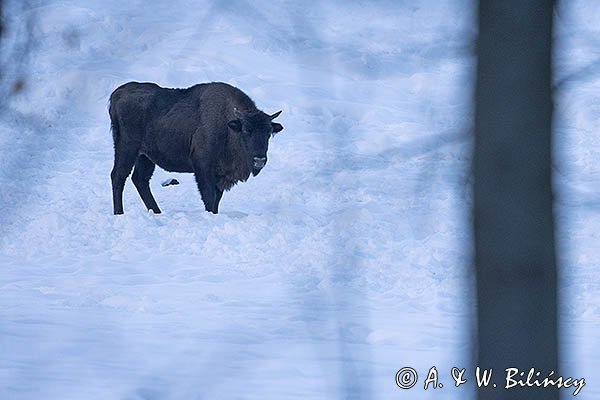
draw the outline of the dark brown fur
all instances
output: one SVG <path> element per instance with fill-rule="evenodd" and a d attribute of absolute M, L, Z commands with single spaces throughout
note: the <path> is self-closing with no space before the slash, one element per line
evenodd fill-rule
<path fill-rule="evenodd" d="M 257 175 L 265 164 L 269 137 L 283 129 L 281 125 L 272 121 L 279 113 L 270 116 L 257 109 L 253 101 L 239 89 L 224 83 L 199 84 L 186 89 L 174 89 L 162 88 L 156 84 L 130 82 L 116 89 L 111 95 L 109 108 L 115 148 L 115 161 L 112 176 L 114 214 L 123 214 L 122 196 L 125 180 L 134 167 L 132 180 L 147 208 L 159 214 L 161 212 L 149 188 L 149 182 L 156 164 L 167 171 L 194 173 L 206 210 L 217 214 L 221 196 L 238 182 L 247 180 L 251 174 Z"/>

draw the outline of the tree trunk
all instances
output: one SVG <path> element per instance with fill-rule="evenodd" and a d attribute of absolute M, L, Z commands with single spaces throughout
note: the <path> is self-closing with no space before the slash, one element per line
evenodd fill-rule
<path fill-rule="evenodd" d="M 479 388 L 479 399 L 558 399 L 558 391 L 555 387 L 542 388 L 517 386 L 507 389 L 506 368 L 517 368 L 526 374 L 513 377 L 525 381 L 531 367 L 541 374 L 535 377 L 540 381 L 552 371 L 558 376 L 557 335 L 556 267 L 554 239 L 553 196 L 551 182 L 551 122 L 552 118 L 551 63 L 553 0 L 479 0 L 478 62 L 475 101 L 475 142 L 473 163 L 474 183 L 474 230 L 478 312 L 478 366 L 485 369 L 494 368 L 489 387 Z"/>

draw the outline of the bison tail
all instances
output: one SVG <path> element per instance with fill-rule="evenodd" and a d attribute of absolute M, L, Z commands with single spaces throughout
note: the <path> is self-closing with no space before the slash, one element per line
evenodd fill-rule
<path fill-rule="evenodd" d="M 116 112 L 112 99 L 112 95 L 109 101 L 109 113 L 111 121 L 111 129 L 115 147 L 118 142 L 118 140 L 120 136 L 118 120 L 116 113 Z"/>

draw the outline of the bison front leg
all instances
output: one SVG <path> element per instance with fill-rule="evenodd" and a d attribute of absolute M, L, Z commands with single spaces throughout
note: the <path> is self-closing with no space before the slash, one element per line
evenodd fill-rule
<path fill-rule="evenodd" d="M 208 173 L 207 168 L 195 168 L 195 178 L 203 201 L 205 206 L 206 211 L 216 214 L 218 213 L 218 205 L 216 188 L 215 179 L 212 174 Z"/>
<path fill-rule="evenodd" d="M 214 209 L 215 209 L 215 213 L 218 213 L 218 210 L 219 204 L 223 194 L 223 189 L 222 191 L 219 187 L 215 187 L 215 191 L 216 195 Z"/>

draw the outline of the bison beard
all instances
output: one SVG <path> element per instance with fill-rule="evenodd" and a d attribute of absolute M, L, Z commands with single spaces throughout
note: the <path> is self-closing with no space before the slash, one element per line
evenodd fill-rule
<path fill-rule="evenodd" d="M 213 83 L 199 84 L 186 89 L 174 89 L 164 88 L 152 83 L 130 82 L 119 87 L 111 94 L 109 110 L 115 150 L 114 166 L 111 173 L 114 214 L 123 214 L 122 196 L 125 182 L 133 167 L 132 180 L 144 204 L 155 213 L 161 212 L 150 190 L 149 182 L 156 165 L 168 171 L 194 173 L 206 210 L 216 214 L 223 193 L 241 181 L 246 181 L 250 175 L 256 176 L 266 164 L 269 139 L 283 129 L 282 125 L 273 121 L 282 111 L 269 115 L 259 110 L 251 99 L 239 89 L 224 83 Z"/>

